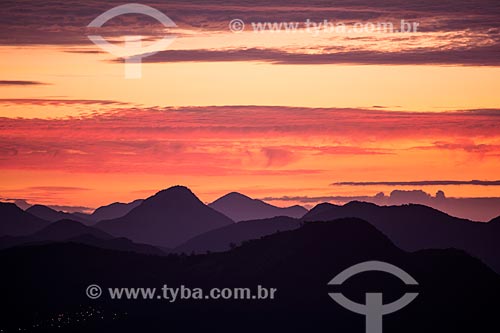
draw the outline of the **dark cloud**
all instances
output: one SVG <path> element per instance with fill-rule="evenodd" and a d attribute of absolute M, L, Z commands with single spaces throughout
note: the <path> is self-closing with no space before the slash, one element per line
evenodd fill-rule
<path fill-rule="evenodd" d="M 0 80 L 0 86 L 25 86 L 42 85 L 46 85 L 49 83 L 45 83 L 37 81 L 33 81 L 17 80 Z"/>
<path fill-rule="evenodd" d="M 453 49 L 445 49 L 423 48 L 411 50 L 388 52 L 365 50 L 350 50 L 328 53 L 305 53 L 295 52 L 291 53 L 283 50 L 274 49 L 254 48 L 219 50 L 198 49 L 190 50 L 166 50 L 149 57 L 143 58 L 144 62 L 156 63 L 169 62 L 216 62 L 239 61 L 251 61 L 266 62 L 276 64 L 314 64 L 318 65 L 327 64 L 400 65 L 409 65 L 413 64 L 424 65 L 453 65 L 476 66 L 500 66 L 500 45 L 477 47 L 472 46 Z M 122 62 L 122 59 L 116 59 L 115 62 Z"/>
<path fill-rule="evenodd" d="M 308 1 L 300 0 L 279 0 L 251 2 L 239 0 L 222 1 L 218 0 L 198 1 L 186 1 L 158 2 L 151 5 L 166 14 L 182 29 L 195 29 L 203 33 L 214 31 L 227 32 L 230 19 L 238 18 L 248 22 L 303 22 L 307 20 L 321 22 L 326 19 L 332 22 L 397 22 L 402 19 L 420 23 L 419 32 L 440 32 L 439 40 L 448 42 L 448 46 L 424 47 L 412 50 L 402 50 L 396 37 L 391 42 L 394 47 L 387 48 L 401 51 L 385 52 L 359 49 L 347 50 L 326 50 L 322 53 L 290 53 L 280 50 L 267 49 L 223 50 L 169 50 L 143 60 L 150 62 L 211 61 L 261 61 L 277 64 L 419 64 L 489 66 L 500 66 L 500 2 L 496 0 L 446 0 L 437 2 L 433 0 L 413 1 L 384 0 L 368 2 L 359 0 L 342 0 L 331 3 L 319 0 Z M 45 45 L 86 46 L 93 45 L 86 37 L 91 32 L 86 27 L 95 17 L 117 5 L 122 5 L 123 1 L 62 1 L 41 2 L 33 0 L 19 1 L 3 1 L 0 16 L 0 45 Z M 151 18 L 139 15 L 124 15 L 110 20 L 100 31 L 103 36 L 141 35 L 148 38 L 163 36 L 162 25 Z M 373 39 L 359 36 L 351 38 L 368 44 L 377 42 Z M 73 52 L 95 52 L 89 49 Z"/>
<path fill-rule="evenodd" d="M 329 185 L 333 186 L 337 185 L 346 186 L 370 186 L 374 185 L 389 186 L 437 186 L 460 185 L 490 186 L 500 186 L 500 180 L 489 181 L 483 180 L 472 180 L 468 181 L 456 180 L 425 180 L 423 181 L 405 181 L 401 182 L 385 181 L 359 182 L 336 182 Z"/>
<path fill-rule="evenodd" d="M 76 187 L 56 186 L 36 186 L 34 187 L 29 187 L 28 190 L 42 191 L 59 192 L 74 192 L 88 191 L 92 190 L 88 188 Z"/>
<path fill-rule="evenodd" d="M 73 104 L 94 105 L 127 105 L 127 103 L 117 101 L 109 100 L 100 100 L 78 99 L 58 99 L 46 98 L 48 99 L 40 98 L 0 98 L 0 104 L 18 104 L 41 105 L 68 105 Z"/>
<path fill-rule="evenodd" d="M 284 201 L 299 202 L 305 204 L 318 204 L 324 202 L 329 202 L 337 204 L 344 204 L 353 201 L 361 201 L 374 203 L 378 205 L 389 205 L 418 204 L 426 205 L 442 211 L 454 216 L 479 221 L 488 221 L 500 215 L 500 197 L 478 197 L 462 198 L 446 197 L 443 191 L 438 191 L 434 196 L 421 190 L 394 190 L 388 196 L 381 192 L 373 196 L 320 196 L 316 197 L 302 196 L 267 197 L 261 199 L 267 201 Z"/>
<path fill-rule="evenodd" d="M 500 3 L 496 0 L 446 0 L 438 1 L 430 0 L 416 1 L 382 0 L 369 2 L 360 0 L 342 0 L 331 2 L 320 0 L 273 0 L 269 1 L 217 0 L 200 0 L 178 1 L 161 1 L 154 3 L 145 3 L 153 6 L 167 15 L 180 27 L 208 30 L 227 31 L 227 23 L 234 18 L 240 18 L 247 22 L 268 21 L 304 21 L 308 19 L 316 21 L 327 19 L 334 21 L 355 21 L 394 20 L 405 19 L 423 22 L 421 31 L 481 31 L 498 34 L 500 11 Z M 117 5 L 124 4 L 121 0 L 95 1 L 58 0 L 42 2 L 33 0 L 18 1 L 14 0 L 2 1 L 2 10 L 0 14 L 0 44 L 9 45 L 44 44 L 73 45 L 90 43 L 86 40 L 86 27 L 95 17 Z M 143 35 L 148 32 L 159 32 L 161 25 L 150 18 L 142 16 L 125 15 L 115 18 L 105 25 L 111 28 L 117 28 L 121 32 L 139 32 Z"/>

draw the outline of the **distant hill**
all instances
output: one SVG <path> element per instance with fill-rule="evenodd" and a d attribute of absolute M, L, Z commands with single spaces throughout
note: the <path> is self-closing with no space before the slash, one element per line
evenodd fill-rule
<path fill-rule="evenodd" d="M 212 208 L 231 218 L 232 220 L 237 222 L 241 221 L 262 219 L 275 217 L 278 216 L 286 216 L 296 218 L 300 218 L 307 213 L 307 209 L 297 205 L 284 208 L 274 206 L 260 200 L 251 198 L 242 194 L 235 192 L 231 192 L 218 199 L 209 205 Z"/>
<path fill-rule="evenodd" d="M 500 216 L 499 216 L 495 218 L 488 222 L 491 223 L 500 224 Z"/>
<path fill-rule="evenodd" d="M 149 245 L 135 243 L 125 238 L 116 238 L 98 229 L 83 225 L 82 223 L 70 220 L 60 220 L 49 225 L 31 235 L 25 236 L 6 236 L 0 237 L 0 249 L 16 246 L 22 246 L 53 243 L 58 242 L 74 242 L 93 246 L 101 248 L 141 253 L 147 254 L 164 255 L 165 253 L 159 249 Z"/>
<path fill-rule="evenodd" d="M 165 255 L 166 253 L 160 249 L 151 245 L 146 244 L 136 243 L 126 238 L 121 237 L 117 238 L 104 239 L 96 237 L 91 234 L 84 234 L 65 240 L 65 242 L 70 242 L 93 246 L 98 248 L 122 251 L 127 252 L 133 252 L 141 254 L 156 255 Z"/>
<path fill-rule="evenodd" d="M 118 218 L 123 216 L 130 212 L 131 210 L 140 205 L 143 201 L 143 199 L 138 199 L 128 203 L 123 203 L 117 202 L 104 206 L 97 208 L 89 217 L 92 221 L 97 222 L 103 220 Z"/>
<path fill-rule="evenodd" d="M 46 240 L 57 241 L 69 239 L 75 237 L 82 235 L 91 235 L 96 238 L 103 239 L 110 239 L 114 237 L 106 233 L 101 230 L 88 226 L 76 221 L 68 220 L 61 220 L 56 222 L 52 223 L 39 231 L 34 233 L 31 237 L 42 240 Z"/>
<path fill-rule="evenodd" d="M 71 243 L 24 247 L 0 251 L 0 260 L 4 274 L 0 274 L 0 285 L 9 286 L 2 291 L 3 302 L 10 305 L 4 310 L 2 324 L 6 330 L 24 328 L 36 323 L 42 332 L 54 322 L 50 318 L 55 318 L 63 331 L 105 331 L 136 332 L 140 328 L 156 331 L 169 327 L 188 332 L 199 330 L 231 332 L 243 324 L 242 332 L 268 331 L 287 332 L 365 332 L 365 317 L 347 310 L 330 299 L 328 292 L 341 292 L 354 301 L 363 303 L 366 292 L 382 292 L 386 304 L 398 299 L 406 292 L 419 292 L 418 297 L 404 309 L 383 317 L 384 333 L 459 332 L 488 332 L 497 324 L 500 277 L 478 260 L 456 250 L 427 250 L 408 254 L 394 246 L 389 239 L 368 223 L 357 219 L 344 219 L 322 223 L 307 223 L 301 228 L 271 235 L 249 242 L 231 251 L 197 256 L 151 256 L 107 250 Z M 124 301 L 110 300 L 107 287 L 160 287 L 164 284 L 173 287 L 187 286 L 203 288 L 206 292 L 212 288 L 248 288 L 255 293 L 258 285 L 268 288 L 276 288 L 275 299 L 253 299 L 183 300 L 173 303 L 166 300 L 146 300 Z M 353 277 L 340 287 L 336 288 L 326 285 L 330 279 L 351 266 L 368 260 L 378 260 L 398 266 L 417 280 L 418 286 L 406 286 L 390 274 L 372 272 Z M 98 300 L 91 300 L 84 294 L 87 286 L 94 283 L 100 285 L 104 294 Z M 91 315 L 82 322 L 82 309 L 91 313 L 98 311 L 99 316 Z M 57 320 L 62 312 L 63 320 Z"/>
<path fill-rule="evenodd" d="M 194 237 L 175 249 L 174 252 L 190 254 L 191 253 L 204 253 L 208 251 L 216 252 L 227 251 L 232 247 L 239 246 L 244 241 L 255 239 L 278 232 L 290 230 L 299 228 L 301 224 L 300 220 L 284 216 L 260 220 L 246 221 L 225 226 L 202 234 Z"/>
<path fill-rule="evenodd" d="M 411 251 L 434 248 L 436 249 L 453 248 L 461 249 L 483 260 L 500 273 L 500 225 L 492 223 L 475 222 L 454 217 L 427 206 L 413 204 L 397 206 L 380 206 L 370 203 L 354 201 L 341 206 L 324 203 L 315 207 L 303 217 L 303 221 L 327 221 L 335 219 L 351 217 L 360 218 L 369 222 L 389 237 L 395 244 L 403 249 Z"/>
<path fill-rule="evenodd" d="M 163 246 L 172 248 L 181 244 L 191 238 L 202 233 L 227 225 L 234 223 L 231 219 L 202 203 L 188 188 L 181 186 L 175 186 L 159 192 L 143 201 L 140 205 L 133 209 L 123 217 L 99 222 L 94 226 L 113 235 L 128 238 L 137 242 Z"/>
<path fill-rule="evenodd" d="M 6 203 L 0 202 L 0 214 L 1 218 L 0 227 L 0 236 L 6 235 L 17 236 L 30 234 L 41 229 L 49 224 L 49 222 L 24 211 L 12 203 Z"/>
<path fill-rule="evenodd" d="M 84 223 L 88 223 L 90 221 L 82 216 L 84 214 L 69 213 L 58 211 L 46 206 L 37 204 L 30 207 L 25 211 L 29 213 L 42 219 L 50 222 L 54 222 L 59 220 L 68 219 Z"/>

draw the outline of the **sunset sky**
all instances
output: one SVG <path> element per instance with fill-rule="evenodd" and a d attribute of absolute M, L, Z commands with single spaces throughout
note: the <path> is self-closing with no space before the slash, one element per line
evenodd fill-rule
<path fill-rule="evenodd" d="M 372 195 L 397 189 L 421 189 L 431 194 L 443 189 L 451 197 L 500 197 L 500 61 L 500 2 L 491 0 L 401 1 L 392 0 L 372 1 L 349 0 L 333 1 L 164 1 L 138 2 L 158 9 L 172 19 L 179 28 L 167 30 L 153 18 L 129 14 L 110 20 L 98 33 L 123 46 L 124 36 L 142 35 L 147 45 L 167 34 L 175 34 L 175 41 L 166 49 L 143 59 L 141 79 L 125 79 L 123 60 L 101 50 L 86 37 L 92 32 L 86 26 L 100 14 L 126 1 L 3 1 L 0 16 L 0 199 L 24 199 L 28 202 L 93 208 L 116 201 L 127 201 L 148 196 L 159 190 L 177 184 L 188 185 L 205 203 L 233 190 L 280 205 L 302 203 L 279 200 L 285 196 L 316 197 Z M 398 28 L 401 20 L 419 23 L 418 32 L 310 32 L 301 26 L 297 31 L 254 32 L 251 22 L 343 22 L 347 24 L 391 21 Z M 233 18 L 245 21 L 245 30 L 236 34 L 228 26 Z M 435 181 L 458 181 L 453 185 Z M 486 181 L 477 185 L 470 180 Z"/>

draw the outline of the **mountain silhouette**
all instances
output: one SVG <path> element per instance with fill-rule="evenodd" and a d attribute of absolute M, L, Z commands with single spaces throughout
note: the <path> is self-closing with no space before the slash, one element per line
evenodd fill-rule
<path fill-rule="evenodd" d="M 495 218 L 493 218 L 493 219 L 489 221 L 489 223 L 494 224 L 500 224 L 500 216 L 499 216 Z"/>
<path fill-rule="evenodd" d="M 327 221 L 341 218 L 354 217 L 366 220 L 389 237 L 395 244 L 403 249 L 410 251 L 425 249 L 435 249 L 454 248 L 461 249 L 483 260 L 500 273 L 500 244 L 498 240 L 500 236 L 500 228 L 494 223 L 475 222 L 450 216 L 435 209 L 426 206 L 413 204 L 397 206 L 380 206 L 370 203 L 354 201 L 341 206 L 326 203 L 316 206 L 303 217 L 303 221 Z"/>
<path fill-rule="evenodd" d="M 68 219 L 84 223 L 88 223 L 90 221 L 87 219 L 82 217 L 82 215 L 73 213 L 68 213 L 61 211 L 57 211 L 49 207 L 42 205 L 37 204 L 30 207 L 25 211 L 44 220 L 51 222 L 59 221 L 60 220 Z"/>
<path fill-rule="evenodd" d="M 138 206 L 121 218 L 101 221 L 94 226 L 115 236 L 125 237 L 137 242 L 163 246 L 172 248 L 197 235 L 213 229 L 234 223 L 231 219 L 202 203 L 188 188 L 181 186 L 175 186 L 159 192 L 145 200 Z"/>
<path fill-rule="evenodd" d="M 49 222 L 24 211 L 12 203 L 6 203 L 0 202 L 0 215 L 3 219 L 0 223 L 0 236 L 7 235 L 14 236 L 27 235 L 39 230 L 49 224 Z"/>
<path fill-rule="evenodd" d="M 297 205 L 284 208 L 274 206 L 257 199 L 253 199 L 237 192 L 231 192 L 214 201 L 213 203 L 209 204 L 210 207 L 229 217 L 234 221 L 238 222 L 243 221 L 270 218 L 278 216 L 286 216 L 296 218 L 300 218 L 306 214 L 307 210 L 303 207 Z"/>
<path fill-rule="evenodd" d="M 241 326 L 243 332 L 267 331 L 364 332 L 365 317 L 344 309 L 328 296 L 328 292 L 341 292 L 354 301 L 363 303 L 366 292 L 382 292 L 385 304 L 399 299 L 409 288 L 420 295 L 403 309 L 383 318 L 384 332 L 489 332 L 497 323 L 497 306 L 500 295 L 500 277 L 478 260 L 458 250 L 428 250 L 408 253 L 397 248 L 387 237 L 365 221 L 353 218 L 326 222 L 308 223 L 297 229 L 274 234 L 248 242 L 228 252 L 191 256 L 151 256 L 106 250 L 74 243 L 63 243 L 15 248 L 0 251 L 0 259 L 4 273 L 0 275 L 0 284 L 7 287 L 2 293 L 3 302 L 10 305 L 3 312 L 2 328 L 20 328 L 36 326 L 42 332 L 56 320 L 64 331 L 157 331 L 166 327 L 174 331 L 193 331 L 202 329 L 206 331 L 231 332 Z M 210 300 L 184 300 L 173 303 L 166 300 L 151 300 L 117 301 L 106 297 L 107 287 L 161 287 L 164 283 L 171 287 L 190 286 L 204 289 L 248 287 L 255 290 L 257 285 L 277 289 L 275 300 L 228 299 Z M 396 265 L 415 278 L 419 286 L 407 287 L 397 279 L 385 273 L 364 273 L 350 279 L 340 287 L 333 289 L 327 285 L 332 278 L 352 265 L 371 260 L 378 260 Z M 92 300 L 84 296 L 87 285 L 96 283 L 100 285 L 104 293 L 100 299 Z M 82 320 L 82 309 L 88 312 L 98 313 Z"/>
<path fill-rule="evenodd" d="M 138 199 L 128 203 L 123 203 L 117 202 L 104 206 L 98 208 L 91 214 L 90 214 L 88 218 L 93 221 L 96 222 L 103 220 L 107 220 L 121 217 L 127 214 L 133 209 L 138 206 L 143 202 L 143 199 Z"/>
<path fill-rule="evenodd" d="M 194 253 L 217 252 L 226 251 L 238 245 L 245 241 L 255 239 L 278 232 L 299 228 L 301 224 L 300 220 L 284 216 L 266 219 L 249 221 L 244 221 L 215 229 L 194 237 L 175 249 L 174 252 L 187 254 Z"/>
<path fill-rule="evenodd" d="M 165 252 L 158 248 L 151 245 L 146 244 L 136 243 L 128 239 L 123 237 L 106 239 L 96 237 L 91 234 L 83 234 L 78 236 L 70 238 L 65 240 L 65 242 L 70 242 L 93 246 L 98 248 L 128 252 L 133 252 L 141 254 L 156 255 L 165 255 Z"/>
<path fill-rule="evenodd" d="M 60 220 L 50 224 L 30 235 L 18 236 L 6 236 L 0 237 L 0 248 L 5 248 L 27 244 L 45 243 L 50 242 L 66 241 L 70 239 L 84 235 L 92 236 L 93 238 L 105 240 L 113 238 L 112 236 L 98 229 L 83 225 L 82 223 L 70 220 Z"/>
<path fill-rule="evenodd" d="M 116 238 L 98 229 L 84 225 L 82 223 L 70 220 L 60 220 L 49 225 L 31 235 L 25 236 L 6 236 L 0 237 L 0 248 L 5 248 L 24 245 L 22 246 L 60 242 L 71 242 L 84 244 L 94 246 L 100 248 L 141 253 L 146 254 L 164 255 L 164 252 L 150 245 L 134 243 L 126 238 Z"/>
<path fill-rule="evenodd" d="M 101 230 L 88 226 L 76 221 L 70 220 L 61 220 L 52 223 L 40 230 L 36 232 L 31 236 L 38 239 L 45 240 L 59 241 L 68 239 L 82 235 L 91 235 L 96 238 L 101 239 L 110 239 L 114 237 L 106 233 Z"/>

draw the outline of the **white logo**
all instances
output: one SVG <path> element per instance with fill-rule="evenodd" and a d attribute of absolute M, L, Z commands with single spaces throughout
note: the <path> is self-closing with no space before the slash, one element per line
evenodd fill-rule
<path fill-rule="evenodd" d="M 342 306 L 351 311 L 366 316 L 366 333 L 382 333 L 382 316 L 388 314 L 398 311 L 413 301 L 418 295 L 418 293 L 406 293 L 398 300 L 388 304 L 383 304 L 382 293 L 366 293 L 366 304 L 360 304 L 352 301 L 340 293 L 329 293 L 329 296 Z M 331 280 L 328 285 L 340 285 L 353 276 L 363 272 L 378 271 L 389 273 L 399 278 L 407 285 L 419 285 L 408 273 L 393 265 L 384 262 L 374 261 L 370 261 L 355 265 L 343 271 Z"/>
<path fill-rule="evenodd" d="M 142 74 L 141 64 L 142 58 L 152 55 L 168 47 L 176 37 L 174 36 L 166 36 L 155 43 L 142 48 L 141 36 L 125 36 L 125 47 L 119 47 L 105 40 L 102 36 L 96 35 L 89 35 L 88 38 L 95 44 L 107 52 L 121 58 L 125 58 L 125 78 L 140 78 Z M 102 27 L 107 21 L 117 16 L 125 14 L 141 14 L 152 17 L 160 22 L 167 28 L 173 28 L 178 26 L 166 15 L 152 7 L 140 4 L 125 4 L 113 8 L 103 13 L 94 19 L 87 27 L 92 28 Z"/>

